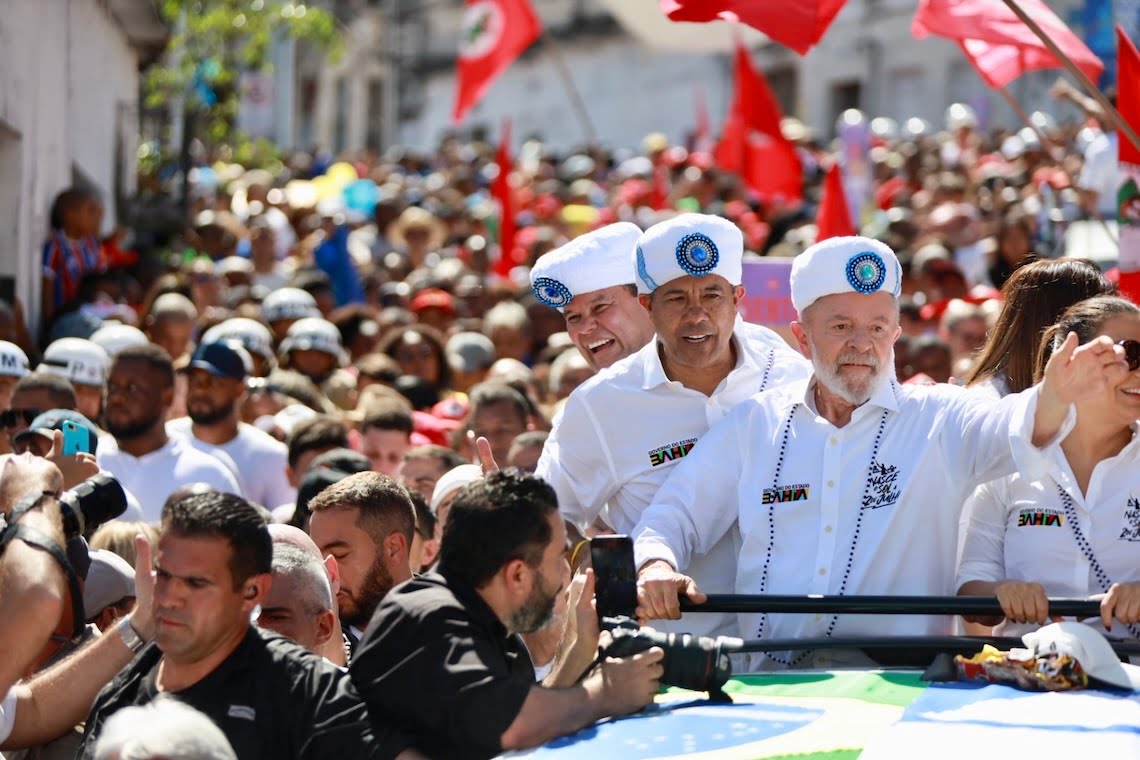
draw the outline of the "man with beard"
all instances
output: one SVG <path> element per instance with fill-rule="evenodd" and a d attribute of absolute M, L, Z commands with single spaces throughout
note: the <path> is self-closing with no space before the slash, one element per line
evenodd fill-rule
<path fill-rule="evenodd" d="M 349 633 L 352 646 L 359 641 L 376 608 L 394 586 L 411 578 L 409 554 L 415 528 L 414 506 L 405 488 L 395 480 L 376 472 L 361 472 L 349 476 L 327 487 L 307 504 L 311 514 L 309 532 L 323 556 L 333 556 L 339 569 L 340 588 L 336 595 L 342 627 Z"/>
<path fill-rule="evenodd" d="M 794 260 L 790 292 L 800 320 L 792 325 L 800 349 L 814 367 L 813 377 L 749 399 L 712 430 L 670 476 L 633 532 L 639 572 L 639 616 L 648 619 L 679 617 L 678 590 L 701 602 L 699 585 L 675 570 L 729 533 L 739 530 L 741 542 L 735 591 L 748 594 L 866 594 L 953 595 L 957 536 L 962 505 L 976 485 L 1018 470 L 1030 481 L 1045 471 L 1041 448 L 1059 443 L 1073 427 L 1071 403 L 1121 380 L 1127 371 L 1122 350 L 1106 338 L 1079 347 L 1073 334 L 1051 360 L 1040 385 L 992 404 L 955 386 L 900 385 L 895 378 L 892 346 L 900 334 L 898 298 L 902 270 L 892 249 L 872 239 L 848 236 L 817 243 Z M 741 614 L 739 631 L 747 638 L 804 638 L 876 634 L 927 635 L 950 633 L 950 617 L 902 615 L 891 618 L 858 616 Z M 866 665 L 868 660 L 860 652 L 805 651 L 754 656 L 751 667 Z"/>
<path fill-rule="evenodd" d="M 683 214 L 649 228 L 636 243 L 628 265 L 658 337 L 635 354 L 586 381 L 568 398 L 562 414 L 545 446 L 536 473 L 553 484 L 562 516 L 583 534 L 608 504 L 605 521 L 619 533 L 629 533 L 670 473 L 715 423 L 754 393 L 807 377 L 811 366 L 772 330 L 743 322 L 736 311 L 745 292 L 742 283 L 743 236 L 735 224 L 716 216 Z M 729 591 L 735 579 L 736 549 L 732 535 L 697 552 L 687 570 L 712 590 Z M 693 619 L 687 630 L 705 635 L 719 635 L 737 629 L 732 616 L 707 614 Z M 590 556 L 577 542 L 574 558 Z"/>
<path fill-rule="evenodd" d="M 115 476 L 127 491 L 134 495 L 140 504 L 146 522 L 158 522 L 166 498 L 181 486 L 202 482 L 222 492 L 240 494 L 239 484 L 229 469 L 217 459 L 196 449 L 181 436 L 168 436 L 164 423 L 174 395 L 174 369 L 169 355 L 157 346 L 149 343 L 123 349 L 115 356 L 108 374 L 104 402 L 104 423 L 113 440 L 101 442 L 96 456 L 100 468 Z"/>
<path fill-rule="evenodd" d="M 195 448 L 212 455 L 221 450 L 238 467 L 235 475 L 242 485 L 243 497 L 271 509 L 282 504 L 296 502 L 296 491 L 287 480 L 288 451 L 285 445 L 249 424 L 240 421 L 240 407 L 246 391 L 245 382 L 252 366 L 250 356 L 240 344 L 219 342 L 201 344 L 195 351 L 188 366 L 187 405 L 188 416 L 167 422 L 166 432 L 184 437 Z"/>
<path fill-rule="evenodd" d="M 575 346 L 596 373 L 644 347 L 653 338 L 654 327 L 648 313 L 638 303 L 634 272 L 629 262 L 642 231 L 630 222 L 618 222 L 582 235 L 538 259 L 530 274 L 533 292 L 540 302 L 559 311 L 564 318 L 566 330 Z"/>
<path fill-rule="evenodd" d="M 588 577 L 576 605 L 590 614 L 572 615 L 577 621 L 549 687 L 536 685 L 534 669 L 516 634 L 537 631 L 549 622 L 564 579 L 566 535 L 551 486 L 531 475 L 510 470 L 493 473 L 460 492 L 448 519 L 437 573 L 426 573 L 394 589 L 379 607 L 348 672 L 375 720 L 382 717 L 406 731 L 414 747 L 433 758 L 488 758 L 509 750 L 533 747 L 581 728 L 601 718 L 635 711 L 652 700 L 662 674 L 662 651 L 656 647 L 628 659 L 607 659 L 587 673 L 597 651 L 598 628 L 590 606 L 592 582 Z"/>

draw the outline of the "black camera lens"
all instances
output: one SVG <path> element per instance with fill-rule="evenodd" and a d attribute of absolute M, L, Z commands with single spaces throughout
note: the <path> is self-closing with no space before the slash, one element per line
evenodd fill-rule
<path fill-rule="evenodd" d="M 120 483 L 112 476 L 100 473 L 84 481 L 77 486 L 62 493 L 60 499 L 64 536 L 70 538 L 90 535 L 101 525 L 123 514 L 127 507 L 126 495 Z"/>

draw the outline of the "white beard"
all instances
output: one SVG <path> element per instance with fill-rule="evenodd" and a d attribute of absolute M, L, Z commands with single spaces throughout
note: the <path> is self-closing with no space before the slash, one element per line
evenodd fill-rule
<path fill-rule="evenodd" d="M 868 401 L 882 382 L 894 374 L 894 350 L 892 346 L 888 362 L 882 366 L 874 356 L 855 352 L 844 352 L 838 356 L 835 365 L 825 365 L 820 359 L 814 345 L 809 339 L 812 355 L 811 359 L 815 374 L 819 383 L 851 405 L 860 406 Z M 838 370 L 838 365 L 846 363 L 864 363 L 872 367 L 872 373 L 865 381 L 842 375 Z"/>

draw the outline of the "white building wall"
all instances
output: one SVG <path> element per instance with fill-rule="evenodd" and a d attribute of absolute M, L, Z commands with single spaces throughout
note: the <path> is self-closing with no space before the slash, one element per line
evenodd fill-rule
<path fill-rule="evenodd" d="M 0 19 L 0 178 L 0 277 L 15 277 L 15 291 L 22 301 L 31 327 L 37 323 L 40 299 L 40 247 L 47 233 L 49 209 L 56 194 L 72 184 L 74 168 L 103 192 L 108 202 L 108 228 L 112 225 L 110 195 L 114 188 L 115 135 L 132 135 L 125 145 L 124 162 L 134 167 L 134 111 L 118 116 L 122 104 L 137 102 L 138 77 L 135 58 L 121 32 L 98 0 L 5 0 Z M 127 172 L 128 189 L 134 185 L 133 170 Z"/>
<path fill-rule="evenodd" d="M 731 97 L 731 72 L 724 56 L 669 54 L 648 50 L 624 37 L 612 36 L 596 40 L 583 40 L 561 46 L 562 55 L 602 144 L 636 148 L 647 134 L 660 130 L 673 140 L 681 141 L 695 128 L 697 92 L 701 89 L 713 124 L 717 124 Z M 538 132 L 550 143 L 564 147 L 586 142 L 586 132 L 575 112 L 549 51 L 539 45 L 536 51 L 509 68 L 465 118 L 464 127 L 487 126 L 495 135 L 504 118 L 511 118 L 514 135 L 520 138 Z M 451 113 L 455 92 L 454 75 L 442 71 L 426 81 L 425 107 L 418 119 L 401 124 L 400 142 L 420 148 L 430 148 L 451 126 Z"/>

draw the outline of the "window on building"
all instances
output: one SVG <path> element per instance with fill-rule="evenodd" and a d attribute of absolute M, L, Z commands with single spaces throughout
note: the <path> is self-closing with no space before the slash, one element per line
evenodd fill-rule
<path fill-rule="evenodd" d="M 348 82 L 346 76 L 336 79 L 334 94 L 334 116 L 333 153 L 343 152 L 347 147 L 348 113 Z"/>
<path fill-rule="evenodd" d="M 383 80 L 379 78 L 372 78 L 368 84 L 367 118 L 365 140 L 367 148 L 378 151 L 382 149 L 384 138 L 384 105 L 383 101 L 385 92 Z"/>
<path fill-rule="evenodd" d="M 829 123 L 834 124 L 843 112 L 852 108 L 860 108 L 862 89 L 862 84 L 858 81 L 834 83 L 831 88 L 831 117 Z"/>

